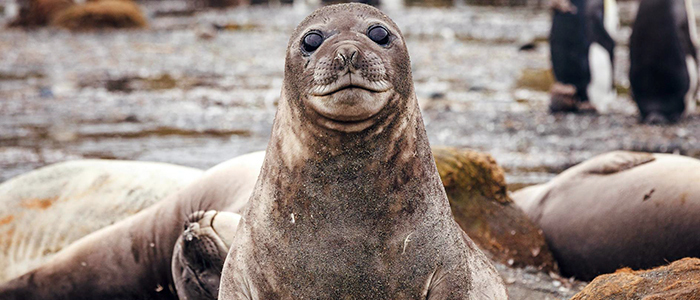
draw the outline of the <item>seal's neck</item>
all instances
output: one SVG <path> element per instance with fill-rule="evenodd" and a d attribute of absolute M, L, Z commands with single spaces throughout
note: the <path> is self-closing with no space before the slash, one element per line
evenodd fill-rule
<path fill-rule="evenodd" d="M 377 116 L 378 122 L 362 132 L 348 133 L 333 131 L 319 126 L 304 117 L 304 108 L 299 103 L 281 102 L 276 118 L 265 161 L 251 203 L 251 213 L 280 222 L 312 222 L 316 224 L 331 223 L 340 216 L 348 222 L 363 222 L 367 220 L 390 223 L 436 211 L 450 211 L 432 156 L 417 102 L 413 96 L 409 99 L 395 99 Z"/>

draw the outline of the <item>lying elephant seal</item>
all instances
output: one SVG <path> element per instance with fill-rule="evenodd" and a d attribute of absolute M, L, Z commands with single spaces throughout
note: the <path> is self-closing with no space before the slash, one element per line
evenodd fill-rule
<path fill-rule="evenodd" d="M 60 163 L 45 167 L 19 176 L 0 184 L 0 282 L 23 274 L 44 263 L 60 250 L 88 234 L 135 214 L 180 189 L 201 176 L 203 171 L 195 169 L 161 163 L 106 160 L 80 160 Z"/>
<path fill-rule="evenodd" d="M 505 288 L 497 272 L 485 256 L 458 226 L 452 217 L 449 204 L 432 156 L 413 87 L 408 52 L 398 27 L 385 15 L 371 6 L 353 3 L 328 6 L 316 10 L 297 27 L 288 44 L 282 94 L 261 173 L 223 269 L 219 299 L 507 299 Z"/>
<path fill-rule="evenodd" d="M 700 237 L 697 233 L 700 223 L 700 160 L 676 155 L 623 152 L 619 151 L 600 155 L 567 170 L 547 183 L 517 191 L 512 195 L 517 204 L 541 227 L 563 274 L 585 280 L 590 280 L 600 274 L 615 272 L 617 268 L 648 269 L 685 257 L 700 257 Z"/>
<path fill-rule="evenodd" d="M 241 156 L 216 166 L 179 191 L 134 215 L 86 236 L 62 250 L 41 266 L 19 277 L 0 285 L 0 299 L 6 300 L 109 299 L 178 299 L 178 292 L 186 288 L 184 295 L 197 295 L 191 284 L 193 280 L 202 285 L 209 277 L 192 259 L 188 247 L 199 247 L 199 254 L 214 253 L 205 239 L 210 239 L 219 248 L 230 246 L 230 237 L 235 230 L 237 216 L 220 212 L 238 213 L 245 207 L 257 179 L 264 153 L 259 152 Z M 191 236 L 188 244 L 178 243 L 179 238 Z M 189 226 L 193 223 L 200 223 L 183 232 L 183 223 Z M 220 213 L 195 213 L 200 211 L 216 210 Z M 179 270 L 177 274 L 172 274 L 172 269 Z"/>

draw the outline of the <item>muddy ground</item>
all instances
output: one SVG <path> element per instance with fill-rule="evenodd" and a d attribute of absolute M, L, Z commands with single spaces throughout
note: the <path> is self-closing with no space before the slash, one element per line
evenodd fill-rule
<path fill-rule="evenodd" d="M 53 29 L 34 30 L 0 29 L 0 181 L 48 164 L 69 159 L 92 158 L 124 159 L 166 162 L 205 169 L 240 154 L 265 149 L 281 87 L 285 49 L 289 36 L 296 25 L 310 11 L 304 8 L 255 6 L 245 9 L 191 12 L 186 5 L 169 2 L 145 5 L 151 27 L 145 30 L 74 33 Z M 700 115 L 694 113 L 678 125 L 663 127 L 638 124 L 636 107 L 628 95 L 626 39 L 629 35 L 629 27 L 623 27 L 618 37 L 620 44 L 616 53 L 616 80 L 620 93 L 613 111 L 607 114 L 551 114 L 547 112 L 549 50 L 546 40 L 551 20 L 547 11 L 527 8 L 461 7 L 447 8 L 409 8 L 387 12 L 401 28 L 406 38 L 412 61 L 414 81 L 431 144 L 467 147 L 491 153 L 505 169 L 511 189 L 546 181 L 565 169 L 597 154 L 618 149 L 675 153 L 700 157 Z M 579 288 L 566 282 L 519 269 L 505 278 L 514 286 L 520 281 L 547 282 L 543 287 L 564 298 L 570 297 Z M 526 44 L 535 45 L 533 50 L 519 51 Z"/>

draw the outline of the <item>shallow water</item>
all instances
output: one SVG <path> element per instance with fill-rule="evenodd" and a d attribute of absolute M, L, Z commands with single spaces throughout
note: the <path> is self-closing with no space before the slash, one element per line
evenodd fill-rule
<path fill-rule="evenodd" d="M 0 176 L 0 182 L 43 165 L 69 159 L 98 158 L 162 161 L 205 169 L 237 155 L 266 148 L 282 82 L 285 49 L 289 37 L 296 24 L 310 11 L 286 6 L 275 8 L 259 6 L 221 11 L 204 11 L 191 15 L 170 13 L 180 8 L 154 3 L 146 5 L 151 27 L 147 30 L 74 33 L 52 29 L 29 31 L 0 29 Z M 523 72 L 549 69 L 547 38 L 549 26 L 548 11 L 525 8 L 458 7 L 448 8 L 415 8 L 387 11 L 405 34 L 412 61 L 414 81 L 431 144 L 474 148 L 492 154 L 507 171 L 507 179 L 512 188 L 543 182 L 570 166 L 603 152 L 620 149 L 677 153 L 700 157 L 700 118 L 695 113 L 676 126 L 658 127 L 638 124 L 634 104 L 625 93 L 620 95 L 612 113 L 604 115 L 552 115 L 547 112 L 548 93 L 517 83 Z M 627 87 L 627 51 L 624 45 L 617 48 L 616 80 L 623 92 Z M 517 51 L 526 43 L 535 43 L 534 51 Z M 630 29 L 622 28 L 619 40 L 623 43 Z"/>

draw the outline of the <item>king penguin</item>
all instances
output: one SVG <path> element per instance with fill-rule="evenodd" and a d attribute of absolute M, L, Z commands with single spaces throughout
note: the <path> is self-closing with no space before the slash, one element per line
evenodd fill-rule
<path fill-rule="evenodd" d="M 695 110 L 696 106 L 695 94 L 698 86 L 697 41 L 695 16 L 691 0 L 641 0 L 630 40 L 630 70 L 629 77 L 633 97 L 638 106 L 642 122 L 652 124 L 675 123 L 684 115 Z"/>
<path fill-rule="evenodd" d="M 590 106 L 603 113 L 609 111 L 611 103 L 615 100 L 616 96 L 613 79 L 613 67 L 615 43 L 613 37 L 616 33 L 619 26 L 619 20 L 616 0 L 552 0 L 553 12 L 552 25 L 549 37 L 552 67 L 557 83 L 552 91 L 552 101 L 550 108 L 553 112 L 560 111 L 577 111 L 586 106 Z M 555 88 L 558 86 L 566 86 L 571 88 Z M 565 91 L 563 95 L 556 91 Z"/>

